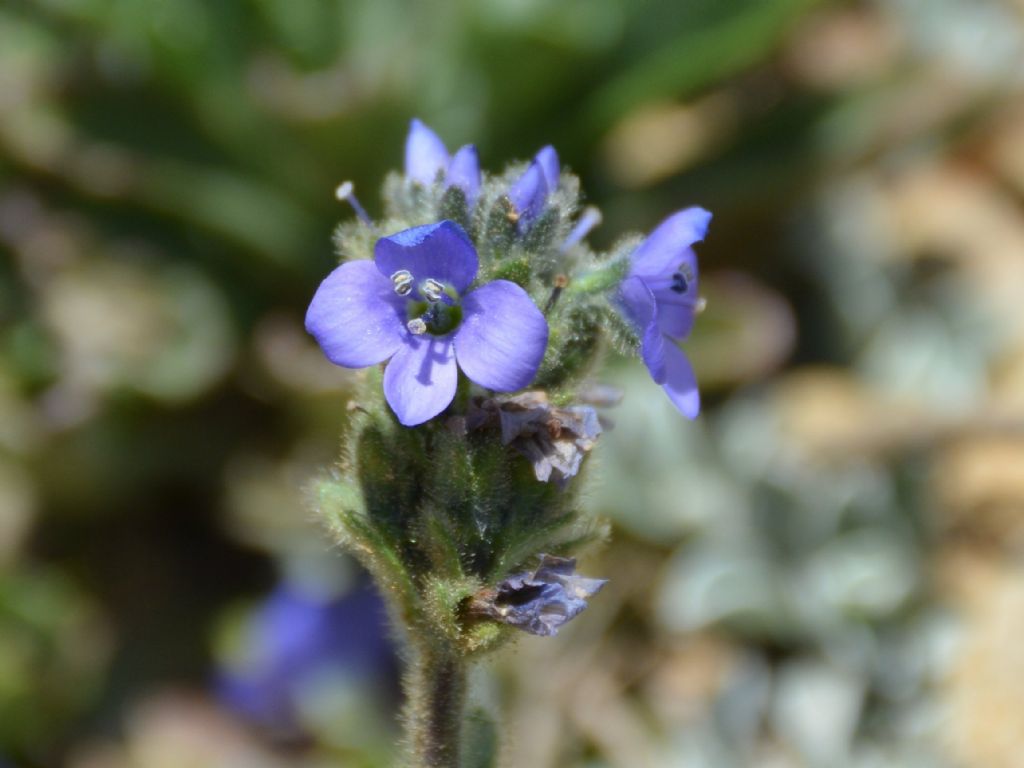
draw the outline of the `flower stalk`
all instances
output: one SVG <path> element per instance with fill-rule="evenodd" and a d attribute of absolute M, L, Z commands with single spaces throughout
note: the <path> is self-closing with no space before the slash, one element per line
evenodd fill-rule
<path fill-rule="evenodd" d="M 358 218 L 339 227 L 335 238 L 344 262 L 321 283 L 306 314 L 306 326 L 332 363 L 369 370 L 354 388 L 338 466 L 314 487 L 314 504 L 341 545 L 355 555 L 375 578 L 407 643 L 409 666 L 405 676 L 408 764 L 413 768 L 457 768 L 465 732 L 473 734 L 472 766 L 495 766 L 497 737 L 486 713 L 474 714 L 476 728 L 464 728 L 468 666 L 522 632 L 549 637 L 584 610 L 606 581 L 577 574 L 574 553 L 604 536 L 603 525 L 582 515 L 578 503 L 579 478 L 602 431 L 600 416 L 582 390 L 608 346 L 642 356 L 653 376 L 685 416 L 695 417 L 699 404 L 692 370 L 676 343 L 688 334 L 699 302 L 694 243 L 702 238 L 710 215 L 696 207 L 674 215 L 637 247 L 635 238 L 608 255 L 593 254 L 584 239 L 601 218 L 595 208 L 580 212 L 578 180 L 561 169 L 555 149 L 546 146 L 531 161 L 492 178 L 482 175 L 475 148 L 466 145 L 451 156 L 439 137 L 416 120 L 407 139 L 405 173 L 385 181 L 385 220 L 371 221 L 344 184 L 338 196 L 352 204 Z"/>
<path fill-rule="evenodd" d="M 459 768 L 461 756 L 461 734 L 466 692 L 466 663 L 457 650 L 444 644 L 420 643 L 414 646 L 405 675 L 406 704 L 405 717 L 411 754 L 408 759 L 409 768 Z"/>

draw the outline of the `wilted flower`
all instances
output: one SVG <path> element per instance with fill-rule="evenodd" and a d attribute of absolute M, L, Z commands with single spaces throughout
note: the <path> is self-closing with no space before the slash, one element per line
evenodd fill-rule
<path fill-rule="evenodd" d="M 700 412 L 700 401 L 693 369 L 686 357 L 675 342 L 686 338 L 691 330 L 699 301 L 697 260 L 691 246 L 704 238 L 712 214 L 700 207 L 692 207 L 674 214 L 661 223 L 632 254 L 630 269 L 619 290 L 620 304 L 641 335 L 641 355 L 654 381 L 661 385 L 678 410 L 692 420 Z"/>
<path fill-rule="evenodd" d="M 455 396 L 459 367 L 475 384 L 504 393 L 524 388 L 533 379 L 543 357 L 548 337 L 547 321 L 524 290 L 510 281 L 496 280 L 466 293 L 478 273 L 478 254 L 464 231 L 451 220 L 409 229 L 376 241 L 374 261 L 356 260 L 339 266 L 321 283 L 306 314 L 306 327 L 333 363 L 350 368 L 367 367 L 390 359 L 384 374 L 384 396 L 401 423 L 409 427 L 425 422 L 444 410 Z"/>
<path fill-rule="evenodd" d="M 548 636 L 556 635 L 560 627 L 587 608 L 587 599 L 595 594 L 607 583 L 606 579 L 585 578 L 575 574 L 575 559 L 542 554 L 538 568 L 533 573 L 525 572 L 511 575 L 498 584 L 496 588 L 475 596 L 469 607 L 470 614 L 481 615 L 518 628 L 535 635 Z"/>
<path fill-rule="evenodd" d="M 584 457 L 593 447 L 602 430 L 597 413 L 591 406 L 577 405 L 562 408 L 549 405 L 546 392 L 534 391 L 499 400 L 485 400 L 469 417 L 467 426 L 472 429 L 496 420 L 500 426 L 503 445 L 511 445 L 532 463 L 536 478 L 542 482 L 553 481 L 562 486 L 579 471 Z"/>
<path fill-rule="evenodd" d="M 481 182 L 481 175 L 477 151 L 473 145 L 465 145 L 458 150 L 454 156 L 450 156 L 445 145 L 435 132 L 417 119 L 412 119 L 405 149 L 405 173 L 408 178 L 429 187 L 443 174 L 445 188 L 453 186 L 462 190 L 466 197 L 467 204 L 471 209 L 477 197 Z"/>
<path fill-rule="evenodd" d="M 508 195 L 519 218 L 519 226 L 524 229 L 542 212 L 550 194 L 557 190 L 560 182 L 560 165 L 557 153 L 552 146 L 545 146 L 535 156 L 526 170 L 509 188 Z"/>

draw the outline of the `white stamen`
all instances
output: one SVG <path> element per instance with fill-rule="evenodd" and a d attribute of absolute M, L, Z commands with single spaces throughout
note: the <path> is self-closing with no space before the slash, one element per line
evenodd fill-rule
<path fill-rule="evenodd" d="M 369 224 L 372 221 L 354 194 L 354 184 L 350 181 L 345 181 L 336 188 L 335 195 L 339 201 L 346 202 L 351 206 L 359 218 L 365 223 Z"/>
<path fill-rule="evenodd" d="M 414 318 L 416 319 L 409 320 L 407 324 L 407 330 L 414 335 L 421 335 L 425 333 L 427 329 L 426 323 L 421 318 Z"/>
<path fill-rule="evenodd" d="M 434 303 L 440 301 L 444 293 L 444 286 L 438 281 L 432 278 L 428 278 L 421 286 L 421 292 L 428 302 Z"/>
<path fill-rule="evenodd" d="M 695 302 L 694 309 L 695 314 L 700 314 L 704 312 L 707 306 L 707 300 L 703 297 L 701 297 Z"/>
<path fill-rule="evenodd" d="M 394 287 L 395 293 L 401 296 L 406 296 L 411 292 L 414 279 L 411 273 L 407 270 L 398 270 L 391 277 Z"/>
<path fill-rule="evenodd" d="M 596 207 L 588 207 L 584 211 L 576 225 L 567 237 L 560 247 L 560 251 L 564 252 L 579 242 L 584 238 L 597 226 L 602 222 L 602 215 Z"/>

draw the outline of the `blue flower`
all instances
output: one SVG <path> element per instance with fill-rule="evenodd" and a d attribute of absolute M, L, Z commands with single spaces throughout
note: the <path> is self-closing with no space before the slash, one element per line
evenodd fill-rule
<path fill-rule="evenodd" d="M 704 239 L 712 215 L 702 208 L 692 207 L 674 214 L 661 223 L 632 254 L 629 272 L 619 288 L 618 300 L 626 315 L 637 328 L 641 338 L 641 355 L 654 381 L 660 384 L 678 410 L 688 418 L 695 418 L 700 411 L 700 399 L 692 366 L 675 342 L 686 338 L 691 330 L 699 302 L 697 260 L 691 245 Z"/>
<path fill-rule="evenodd" d="M 550 195 L 557 190 L 560 182 L 560 165 L 557 153 L 552 146 L 545 146 L 536 155 L 526 170 L 509 188 L 508 195 L 519 218 L 519 227 L 524 230 L 542 213 Z"/>
<path fill-rule="evenodd" d="M 446 147 L 438 135 L 418 119 L 412 119 L 405 149 L 405 173 L 407 178 L 428 187 L 437 181 L 439 177 L 443 178 L 445 188 L 453 186 L 459 188 L 465 194 L 468 207 L 472 208 L 478 196 L 481 183 L 481 175 L 477 150 L 473 145 L 464 145 L 451 157 Z"/>
<path fill-rule="evenodd" d="M 606 584 L 607 580 L 581 577 L 575 574 L 575 559 L 541 554 L 539 567 L 533 573 L 525 572 L 512 575 L 501 582 L 492 593 L 475 599 L 469 610 L 536 635 L 545 636 L 556 635 L 560 627 L 587 608 L 587 599 L 595 594 Z"/>
<path fill-rule="evenodd" d="M 343 367 L 360 368 L 388 361 L 383 383 L 386 400 L 402 424 L 411 427 L 433 418 L 450 404 L 456 392 L 459 368 L 476 384 L 502 393 L 522 389 L 534 378 L 547 346 L 548 326 L 543 315 L 520 285 L 499 279 L 469 291 L 478 271 L 478 254 L 464 231 L 450 220 L 406 230 L 376 241 L 374 261 L 356 260 L 339 266 L 321 283 L 306 313 L 306 327 L 332 362 Z"/>
<path fill-rule="evenodd" d="M 216 685 L 219 696 L 231 707 L 243 715 L 267 726 L 288 730 L 296 729 L 303 698 L 317 679 L 343 669 L 348 677 L 361 677 L 376 685 L 393 674 L 394 654 L 388 642 L 384 605 L 378 594 L 368 589 L 359 589 L 340 598 L 324 598 L 316 596 L 283 582 L 256 609 L 245 624 L 237 654 L 226 660 L 218 673 Z"/>

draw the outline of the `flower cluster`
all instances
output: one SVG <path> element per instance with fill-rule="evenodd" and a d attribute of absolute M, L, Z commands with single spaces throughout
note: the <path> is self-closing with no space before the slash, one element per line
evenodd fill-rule
<path fill-rule="evenodd" d="M 415 426 L 434 418 L 451 404 L 457 387 L 459 368 L 474 384 L 497 392 L 513 392 L 530 385 L 539 370 L 548 341 L 548 323 L 527 291 L 528 281 L 492 280 L 470 290 L 479 274 L 479 254 L 469 234 L 456 222 L 442 219 L 381 236 L 375 244 L 373 261 L 354 260 L 341 265 L 322 282 L 307 312 L 306 326 L 333 363 L 356 369 L 389 361 L 384 376 L 384 396 L 403 426 Z M 692 245 L 703 238 L 712 215 L 700 208 L 688 208 L 668 218 L 628 256 L 628 270 L 617 286 L 603 286 L 608 305 L 622 313 L 638 336 L 640 352 L 655 382 L 661 385 L 680 412 L 692 419 L 699 411 L 699 398 L 693 369 L 675 342 L 688 336 L 699 306 L 697 264 Z M 475 215 L 483 181 L 476 148 L 467 144 L 451 156 L 441 139 L 419 120 L 413 120 L 406 143 L 405 174 L 406 184 L 423 189 L 460 190 L 468 216 Z M 563 183 L 557 152 L 550 146 L 541 149 L 527 167 L 498 190 L 519 236 L 538 223 Z M 560 243 L 562 252 L 573 248 L 597 219 L 588 211 Z M 553 281 L 549 289 L 560 292 L 562 286 Z M 618 263 L 603 268 L 614 274 Z"/>
<path fill-rule="evenodd" d="M 638 244 L 634 238 L 604 254 L 589 248 L 586 235 L 601 221 L 596 208 L 581 209 L 578 179 L 563 168 L 554 147 L 543 147 L 530 161 L 493 176 L 481 170 L 477 149 L 469 144 L 452 153 L 430 128 L 414 119 L 406 141 L 404 174 L 392 174 L 384 185 L 384 216 L 372 220 L 345 182 L 336 195 L 351 204 L 358 217 L 340 227 L 335 238 L 344 261 L 320 284 L 306 314 L 306 326 L 330 361 L 342 367 L 369 369 L 360 380 L 337 478 L 323 483 L 319 501 L 340 536 L 387 588 L 399 615 L 452 646 L 444 653 L 473 654 L 494 646 L 509 627 L 546 636 L 579 613 L 604 582 L 575 575 L 574 560 L 562 557 L 601 533 L 580 515 L 574 486 L 603 428 L 590 394 L 598 389 L 590 379 L 607 348 L 641 357 L 650 373 L 682 414 L 693 419 L 700 409 L 694 372 L 677 343 L 688 337 L 701 304 L 694 244 L 704 237 L 711 215 L 696 207 L 672 215 Z M 539 557 L 540 565 L 530 572 L 524 566 Z"/>

